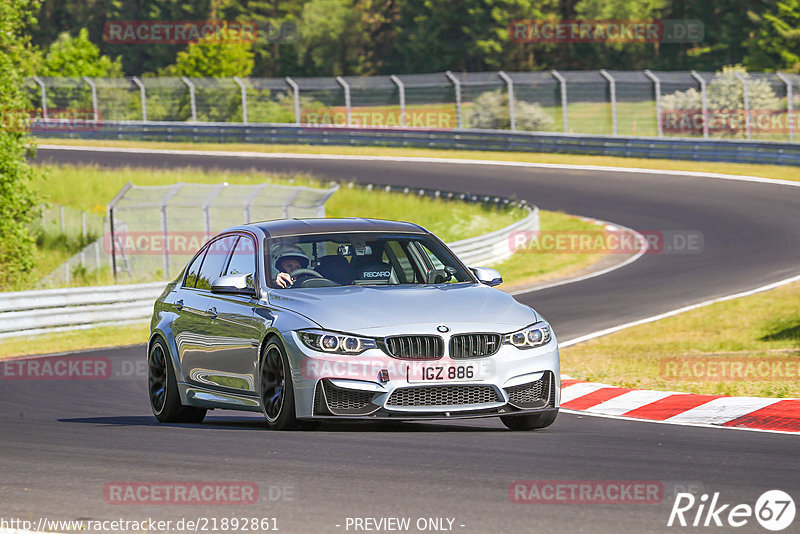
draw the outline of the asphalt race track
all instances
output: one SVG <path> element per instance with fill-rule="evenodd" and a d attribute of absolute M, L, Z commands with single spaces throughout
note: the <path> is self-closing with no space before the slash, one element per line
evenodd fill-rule
<path fill-rule="evenodd" d="M 0 517 L 65 519 L 275 517 L 281 532 L 349 532 L 347 518 L 410 517 L 413 533 L 418 518 L 450 518 L 455 532 L 656 532 L 698 529 L 666 526 L 676 491 L 719 492 L 719 503 L 753 505 L 765 490 L 780 489 L 800 498 L 800 442 L 792 435 L 660 424 L 564 414 L 547 431 L 512 434 L 497 420 L 453 421 L 439 424 L 325 425 L 314 431 L 284 433 L 268 432 L 259 417 L 212 411 L 203 425 L 157 425 L 148 408 L 143 346 L 86 353 L 111 359 L 113 371 L 110 381 L 3 381 L 0 385 L 0 473 Z M 759 287 L 800 273 L 800 188 L 684 176 L 406 162 L 247 158 L 88 152 L 41 148 L 39 162 L 96 163 L 111 167 L 126 165 L 303 171 L 330 178 L 446 189 L 523 198 L 540 207 L 607 220 L 641 231 L 694 231 L 703 235 L 703 251 L 695 254 L 648 254 L 634 263 L 603 276 L 517 296 L 549 319 L 561 341 L 712 298 Z M 108 505 L 104 487 L 119 481 L 248 481 L 259 485 L 257 504 L 232 506 Z M 665 488 L 661 504 L 535 504 L 510 502 L 509 487 L 514 480 L 549 480 L 656 481 Z M 753 517 L 739 532 L 764 532 Z M 685 517 L 693 521 L 697 506 Z"/>

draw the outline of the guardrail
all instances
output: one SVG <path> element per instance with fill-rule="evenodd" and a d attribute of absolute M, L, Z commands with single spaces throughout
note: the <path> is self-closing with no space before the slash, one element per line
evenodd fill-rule
<path fill-rule="evenodd" d="M 723 139 L 703 139 L 672 137 L 604 136 L 600 135 L 465 129 L 451 130 L 419 129 L 380 127 L 364 128 L 305 125 L 167 122 L 118 121 L 100 122 L 90 128 L 85 125 L 73 129 L 50 126 L 40 120 L 34 121 L 34 128 L 47 137 L 59 137 L 89 139 L 113 139 L 117 140 L 239 142 L 246 143 L 413 147 L 470 150 L 486 150 L 561 153 L 630 157 L 789 165 L 800 165 L 800 145 L 793 143 Z"/>
<path fill-rule="evenodd" d="M 151 316 L 155 299 L 161 294 L 167 282 L 71 288 L 0 293 L 0 339 L 14 336 L 38 334 L 144 322 Z M 512 251 L 508 244 L 509 234 L 519 231 L 537 231 L 539 227 L 539 212 L 537 207 L 519 203 L 530 212 L 526 217 L 506 227 L 487 234 L 454 242 L 448 245 L 467 265 L 489 264 L 501 261 L 511 255 Z M 429 191 L 387 186 L 391 190 L 399 190 L 416 194 L 432 194 L 446 198 L 502 205 L 512 204 L 509 199 L 434 191 Z"/>

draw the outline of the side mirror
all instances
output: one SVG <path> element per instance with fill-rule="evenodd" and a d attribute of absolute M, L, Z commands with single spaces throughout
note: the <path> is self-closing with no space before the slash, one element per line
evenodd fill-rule
<path fill-rule="evenodd" d="M 211 289 L 213 293 L 228 294 L 255 295 L 255 290 L 253 286 L 253 273 L 249 274 L 238 274 L 223 276 L 213 280 Z"/>
<path fill-rule="evenodd" d="M 426 273 L 426 283 L 430 284 L 445 283 L 451 280 L 452 274 L 448 268 L 442 269 L 435 269 L 431 270 Z"/>
<path fill-rule="evenodd" d="M 470 267 L 470 269 L 478 280 L 480 283 L 490 286 L 495 286 L 500 285 L 503 281 L 499 272 L 491 268 L 479 267 Z"/>

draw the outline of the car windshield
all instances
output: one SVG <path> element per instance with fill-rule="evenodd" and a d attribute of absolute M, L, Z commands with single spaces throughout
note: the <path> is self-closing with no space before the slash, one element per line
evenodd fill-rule
<path fill-rule="evenodd" d="M 291 287 L 298 288 L 363 285 L 399 285 L 474 282 L 474 278 L 455 257 L 452 252 L 435 239 L 427 235 L 382 234 L 374 233 L 344 233 L 294 236 L 270 239 L 265 249 L 269 255 L 265 260 L 271 275 L 269 279 L 271 287 L 278 287 L 276 280 L 280 273 L 288 273 L 293 279 Z"/>

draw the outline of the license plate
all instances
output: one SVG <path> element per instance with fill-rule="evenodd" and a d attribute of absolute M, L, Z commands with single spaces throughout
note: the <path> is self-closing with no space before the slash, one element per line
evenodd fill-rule
<path fill-rule="evenodd" d="M 411 383 L 428 382 L 461 382 L 480 381 L 485 378 L 487 368 L 486 363 L 464 364 L 420 364 L 407 365 L 407 381 Z"/>

